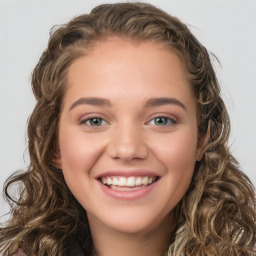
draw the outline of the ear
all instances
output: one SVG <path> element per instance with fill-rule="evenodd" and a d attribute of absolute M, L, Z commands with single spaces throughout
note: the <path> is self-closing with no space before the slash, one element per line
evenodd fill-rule
<path fill-rule="evenodd" d="M 197 150 L 196 159 L 197 161 L 201 161 L 205 152 L 205 150 L 209 141 L 210 137 L 210 123 L 209 121 L 208 126 L 206 133 L 203 138 L 199 141 Z"/>
<path fill-rule="evenodd" d="M 62 159 L 60 150 L 58 145 L 57 144 L 56 149 L 54 153 L 54 157 L 53 162 L 54 167 L 61 170 L 62 168 Z"/>

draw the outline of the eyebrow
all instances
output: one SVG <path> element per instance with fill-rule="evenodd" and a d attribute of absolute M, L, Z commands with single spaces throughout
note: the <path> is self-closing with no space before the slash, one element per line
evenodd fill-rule
<path fill-rule="evenodd" d="M 176 105 L 181 107 L 186 110 L 186 108 L 184 104 L 177 99 L 175 98 L 160 97 L 158 98 L 152 98 L 148 100 L 146 102 L 144 107 L 148 108 L 149 107 L 153 107 L 167 105 L 167 104 Z M 86 104 L 90 105 L 99 106 L 111 106 L 111 105 L 110 101 L 104 98 L 92 97 L 83 97 L 74 102 L 69 109 L 70 110 L 78 106 Z"/>
<path fill-rule="evenodd" d="M 71 110 L 76 107 L 80 105 L 86 104 L 90 105 L 99 106 L 111 106 L 110 102 L 106 99 L 102 98 L 90 97 L 85 97 L 81 98 L 74 102 L 69 109 L 70 110 Z"/>
<path fill-rule="evenodd" d="M 186 108 L 184 104 L 177 99 L 175 98 L 159 97 L 161 98 L 152 98 L 147 101 L 145 105 L 145 107 L 151 107 L 167 105 L 167 104 L 176 105 L 181 107 L 186 110 Z"/>

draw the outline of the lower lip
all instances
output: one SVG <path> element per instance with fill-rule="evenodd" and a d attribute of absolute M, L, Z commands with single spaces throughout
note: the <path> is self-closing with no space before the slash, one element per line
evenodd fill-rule
<path fill-rule="evenodd" d="M 116 199 L 130 201 L 138 199 L 143 197 L 150 193 L 154 188 L 158 182 L 158 181 L 155 182 L 151 184 L 146 187 L 140 189 L 129 191 L 119 191 L 112 189 L 107 186 L 103 184 L 98 180 L 97 180 L 102 190 L 106 195 Z"/>

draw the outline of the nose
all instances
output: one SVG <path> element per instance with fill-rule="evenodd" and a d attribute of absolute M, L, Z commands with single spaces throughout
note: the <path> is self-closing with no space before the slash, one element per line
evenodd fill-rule
<path fill-rule="evenodd" d="M 137 159 L 146 159 L 148 155 L 148 151 L 149 151 L 145 140 L 143 135 L 135 126 L 131 125 L 123 125 L 123 126 L 116 129 L 113 133 L 107 148 L 108 155 L 112 158 L 117 159 L 128 162 L 129 161 Z"/>

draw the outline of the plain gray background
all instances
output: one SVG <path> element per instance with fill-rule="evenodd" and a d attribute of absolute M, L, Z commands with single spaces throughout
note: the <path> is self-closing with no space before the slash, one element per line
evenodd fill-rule
<path fill-rule="evenodd" d="M 151 0 L 145 1 L 153 4 L 178 17 L 187 24 L 191 24 L 190 28 L 199 40 L 205 45 L 207 49 L 215 54 L 221 62 L 222 67 L 215 61 L 214 66 L 222 88 L 222 94 L 228 108 L 232 123 L 232 131 L 229 143 L 231 150 L 240 163 L 243 170 L 256 185 L 256 152 L 255 148 L 256 142 L 255 128 L 256 124 L 255 106 L 256 96 L 256 81 L 255 68 L 256 52 L 255 48 L 256 44 L 256 1 L 242 0 L 213 0 L 181 0 L 177 1 L 171 0 Z M 0 1 L 0 128 L 0 189 L 2 190 L 3 183 L 10 174 L 19 169 L 25 169 L 29 162 L 28 153 L 26 149 L 27 145 L 26 130 L 27 120 L 34 106 L 34 101 L 30 86 L 30 75 L 46 45 L 49 37 L 49 31 L 53 25 L 66 23 L 73 17 L 90 11 L 92 7 L 102 3 L 120 1 L 58 0 L 4 0 Z M 8 211 L 7 205 L 0 195 L 0 216 Z"/>

